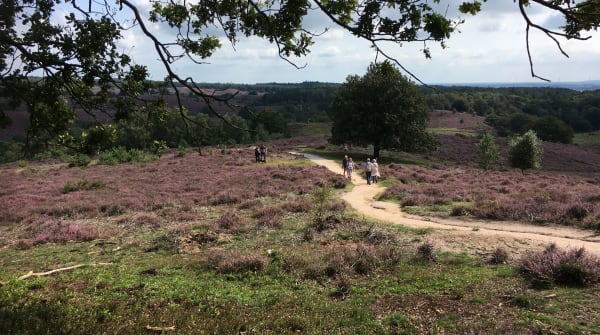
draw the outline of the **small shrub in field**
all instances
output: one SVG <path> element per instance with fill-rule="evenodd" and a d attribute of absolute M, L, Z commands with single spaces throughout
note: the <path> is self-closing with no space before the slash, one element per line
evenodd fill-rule
<path fill-rule="evenodd" d="M 223 205 L 236 204 L 240 202 L 241 198 L 237 195 L 236 195 L 229 193 L 221 193 L 216 196 L 209 201 L 209 204 L 213 206 Z"/>
<path fill-rule="evenodd" d="M 550 244 L 546 249 L 541 252 L 528 254 L 523 257 L 520 262 L 519 269 L 522 274 L 534 287 L 543 288 L 549 287 L 553 285 L 562 285 L 580 287 L 591 286 L 600 282 L 600 260 L 597 256 L 586 254 L 584 248 L 571 249 L 567 250 L 559 248 L 554 244 Z"/>
<path fill-rule="evenodd" d="M 541 165 L 541 161 L 543 150 L 542 143 L 533 130 L 530 130 L 524 134 L 510 141 L 509 159 L 511 167 L 519 168 L 523 172 L 527 169 L 539 169 Z"/>
<path fill-rule="evenodd" d="M 210 254 L 208 258 L 209 260 L 209 265 L 214 268 L 217 272 L 226 274 L 227 273 L 234 273 L 257 272 L 263 269 L 267 263 L 267 259 L 258 255 L 245 255 L 241 254 L 237 251 L 223 252 L 225 251 L 218 251 Z"/>
<path fill-rule="evenodd" d="M 112 233 L 108 231 L 104 231 L 95 227 L 71 224 L 62 224 L 58 223 L 57 225 L 49 226 L 32 240 L 33 244 L 41 244 L 50 242 L 61 243 L 65 243 L 71 241 L 75 241 L 79 242 L 86 241 L 90 241 L 95 239 L 102 238 L 112 235 Z"/>
<path fill-rule="evenodd" d="M 365 238 L 369 243 L 377 245 L 379 244 L 388 245 L 393 244 L 397 241 L 396 234 L 388 230 L 372 225 L 366 233 Z"/>
<path fill-rule="evenodd" d="M 262 216 L 258 218 L 257 217 L 257 222 L 258 226 L 263 227 L 265 227 L 275 229 L 281 228 L 283 226 L 283 222 L 280 216 Z"/>
<path fill-rule="evenodd" d="M 435 262 L 436 258 L 434 254 L 434 246 L 432 242 L 425 242 L 423 243 L 417 247 L 416 255 L 415 256 L 417 260 L 425 262 Z"/>
<path fill-rule="evenodd" d="M 258 199 L 251 199 L 243 202 L 237 207 L 240 209 L 255 209 L 263 207 L 263 203 Z"/>
<path fill-rule="evenodd" d="M 320 222 L 324 220 L 327 209 L 327 205 L 330 200 L 332 196 L 332 189 L 325 186 L 323 186 L 314 191 L 312 195 L 314 206 L 314 222 L 316 223 Z"/>
<path fill-rule="evenodd" d="M 232 230 L 236 230 L 240 228 L 244 225 L 244 220 L 239 216 L 233 213 L 227 213 L 217 218 L 216 223 L 219 228 L 223 229 Z"/>
<path fill-rule="evenodd" d="M 128 150 L 122 147 L 117 147 L 104 152 L 101 152 L 99 158 L 99 164 L 110 165 L 115 165 L 123 163 L 131 163 L 150 162 L 155 160 L 155 156 L 152 155 L 138 149 L 134 149 Z"/>
<path fill-rule="evenodd" d="M 481 139 L 477 146 L 477 150 L 479 162 L 480 167 L 485 170 L 489 170 L 493 168 L 497 165 L 500 160 L 500 152 L 494 140 L 493 134 L 486 133 Z"/>
<path fill-rule="evenodd" d="M 492 253 L 488 261 L 491 264 L 504 264 L 508 261 L 509 255 L 508 257 L 508 253 L 504 248 L 498 247 Z"/>
<path fill-rule="evenodd" d="M 86 190 L 93 190 L 100 189 L 105 187 L 104 183 L 100 181 L 93 181 L 80 179 L 73 182 L 69 182 L 64 185 L 61 193 L 65 194 L 77 191 Z"/>
<path fill-rule="evenodd" d="M 341 298 L 347 297 L 349 294 L 352 287 L 352 282 L 350 276 L 346 273 L 341 273 L 336 276 L 335 281 L 335 291 L 331 293 L 331 296 Z"/>
<path fill-rule="evenodd" d="M 335 202 L 330 202 L 327 204 L 327 208 L 329 211 L 341 213 L 342 212 L 346 209 L 347 206 L 345 201 L 333 201 Z"/>
<path fill-rule="evenodd" d="M 312 210 L 313 206 L 311 203 L 303 199 L 298 199 L 296 200 L 284 202 L 281 207 L 285 210 L 289 212 L 300 213 L 304 213 L 309 212 Z"/>
<path fill-rule="evenodd" d="M 261 208 L 254 212 L 252 216 L 257 219 L 257 223 L 259 226 L 271 228 L 280 228 L 282 225 L 282 217 L 284 213 L 282 209 L 278 207 L 269 206 Z"/>
<path fill-rule="evenodd" d="M 90 164 L 91 160 L 89 156 L 84 154 L 77 154 L 73 156 L 72 156 L 68 164 L 69 167 L 79 167 L 83 168 L 88 166 Z"/>
<path fill-rule="evenodd" d="M 580 221 L 584 219 L 588 214 L 589 212 L 587 208 L 581 204 L 574 204 L 566 211 L 565 216 L 568 219 L 572 219 Z"/>
<path fill-rule="evenodd" d="M 453 206 L 450 215 L 453 216 L 465 216 L 469 215 L 469 208 L 465 206 Z"/>

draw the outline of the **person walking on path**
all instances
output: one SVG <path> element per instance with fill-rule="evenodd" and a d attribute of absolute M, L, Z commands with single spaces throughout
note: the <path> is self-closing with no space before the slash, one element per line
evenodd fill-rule
<path fill-rule="evenodd" d="M 262 162 L 266 162 L 266 157 L 267 149 L 265 145 L 263 144 L 261 144 L 260 149 L 260 159 Z"/>
<path fill-rule="evenodd" d="M 370 160 L 370 158 L 367 158 L 367 163 L 366 161 L 365 169 L 367 184 L 370 185 L 371 183 L 372 172 L 373 166 Z"/>
<path fill-rule="evenodd" d="M 372 162 L 372 179 L 374 183 L 378 183 L 379 178 L 381 177 L 380 174 L 378 164 L 376 159 L 373 159 Z"/>
<path fill-rule="evenodd" d="M 343 175 L 345 177 L 347 177 L 348 158 L 348 157 L 349 156 L 345 155 L 342 161 Z"/>
<path fill-rule="evenodd" d="M 347 167 L 347 176 L 350 181 L 352 181 L 352 173 L 355 167 L 354 163 L 351 157 L 348 158 Z"/>

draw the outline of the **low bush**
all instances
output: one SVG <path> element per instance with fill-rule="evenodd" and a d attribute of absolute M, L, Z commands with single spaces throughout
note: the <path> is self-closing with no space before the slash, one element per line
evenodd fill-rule
<path fill-rule="evenodd" d="M 209 266 L 210 266 L 220 273 L 227 274 L 251 272 L 257 272 L 263 269 L 267 263 L 267 259 L 259 255 L 244 255 L 237 251 L 231 251 L 227 252 L 223 251 L 213 251 L 208 257 Z"/>
<path fill-rule="evenodd" d="M 528 253 L 520 261 L 519 269 L 522 275 L 536 288 L 546 288 L 556 285 L 560 285 L 580 287 L 592 286 L 600 282 L 600 259 L 596 256 L 587 254 L 584 248 L 569 249 L 567 250 L 559 248 L 555 244 L 551 244 L 543 251 L 536 253 Z"/>
<path fill-rule="evenodd" d="M 100 153 L 99 160 L 99 164 L 110 165 L 115 165 L 123 163 L 131 163 L 150 162 L 155 160 L 156 156 L 150 154 L 140 150 L 134 149 L 128 150 L 122 147 L 117 147 Z"/>
<path fill-rule="evenodd" d="M 90 164 L 91 160 L 89 156 L 84 154 L 76 154 L 70 158 L 68 165 L 70 167 L 78 167 L 82 168 L 86 167 Z"/>
<path fill-rule="evenodd" d="M 104 183 L 100 181 L 96 181 L 80 179 L 73 182 L 67 182 L 63 187 L 61 191 L 64 195 L 65 194 L 77 191 L 88 190 L 93 190 L 100 189 L 105 187 Z"/>
<path fill-rule="evenodd" d="M 428 263 L 437 261 L 435 256 L 434 251 L 435 248 L 433 243 L 431 242 L 424 242 L 418 246 L 416 251 L 415 258 L 418 261 L 426 262 Z"/>
<path fill-rule="evenodd" d="M 492 253 L 488 261 L 491 264 L 504 264 L 508 262 L 509 257 L 508 253 L 504 248 L 498 247 Z"/>

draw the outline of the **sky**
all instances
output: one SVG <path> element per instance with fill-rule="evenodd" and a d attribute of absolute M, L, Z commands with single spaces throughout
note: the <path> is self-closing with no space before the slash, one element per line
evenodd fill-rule
<path fill-rule="evenodd" d="M 432 59 L 426 59 L 422 52 L 423 43 L 411 43 L 383 45 L 382 50 L 396 59 L 421 81 L 428 84 L 447 83 L 534 82 L 542 82 L 532 77 L 526 49 L 525 24 L 517 6 L 512 0 L 493 0 L 483 4 L 481 13 L 475 16 L 460 14 L 466 21 L 446 43 L 445 50 L 432 42 L 427 44 L 431 51 Z M 298 69 L 281 59 L 277 54 L 276 46 L 257 38 L 243 39 L 234 46 L 222 37 L 222 46 L 204 65 L 181 61 L 176 62 L 173 68 L 185 77 L 192 76 L 198 82 L 251 84 L 272 82 L 289 83 L 312 81 L 343 83 L 348 75 L 363 75 L 376 55 L 368 42 L 363 41 L 336 27 L 327 17 L 315 11 L 305 20 L 305 26 L 314 31 L 329 30 L 323 35 L 315 38 L 309 56 L 293 60 L 296 65 L 305 67 Z M 584 41 L 558 39 L 563 49 L 570 57 L 565 57 L 550 38 L 532 29 L 530 33 L 530 46 L 535 73 L 554 82 L 600 80 L 600 33 L 591 33 L 592 39 Z M 119 46 L 139 63 L 147 65 L 150 71 L 152 80 L 162 80 L 166 73 L 152 47 L 141 35 L 140 30 L 132 29 L 125 32 Z M 551 27 L 558 27 L 562 20 L 554 14 L 531 8 L 531 17 L 538 23 Z M 150 24 L 151 31 L 159 36 L 167 37 L 170 33 L 164 24 Z M 134 0 L 138 5 L 147 9 L 150 2 L 146 0 Z M 457 1 L 442 1 L 441 6 L 456 5 Z M 460 15 L 449 8 L 449 15 Z M 208 31 L 219 34 L 217 30 Z"/>

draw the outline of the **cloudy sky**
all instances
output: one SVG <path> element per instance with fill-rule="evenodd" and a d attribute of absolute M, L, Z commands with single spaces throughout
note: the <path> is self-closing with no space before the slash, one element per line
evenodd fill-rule
<path fill-rule="evenodd" d="M 426 59 L 421 51 L 423 44 L 384 45 L 383 49 L 387 54 L 396 58 L 407 69 L 425 83 L 535 82 L 540 80 L 531 77 L 525 39 L 525 24 L 516 4 L 511 0 L 494 0 L 484 3 L 482 12 L 476 16 L 461 15 L 467 21 L 459 27 L 460 33 L 453 35 L 447 42 L 447 48 L 443 49 L 434 43 L 428 43 L 433 59 Z M 364 74 L 369 64 L 375 60 L 375 53 L 367 42 L 358 39 L 338 28 L 322 14 L 313 12 L 305 23 L 314 31 L 329 30 L 325 35 L 314 38 L 314 44 L 309 55 L 293 62 L 305 68 L 297 69 L 278 57 L 276 47 L 260 39 L 243 39 L 233 47 L 226 39 L 222 40 L 222 48 L 202 65 L 187 63 L 179 60 L 173 67 L 185 76 L 193 76 L 197 82 L 247 83 L 251 84 L 269 82 L 290 83 L 308 81 L 343 82 L 348 75 Z M 568 58 L 561 54 L 554 41 L 532 29 L 530 35 L 530 45 L 536 74 L 554 82 L 600 80 L 600 34 L 594 33 L 589 41 L 559 40 Z M 161 80 L 165 74 L 151 46 L 140 36 L 140 32 L 133 29 L 124 33 L 121 47 L 132 55 L 137 62 L 148 66 L 154 80 Z M 560 18 L 541 10 L 531 9 L 531 16 L 536 22 L 551 27 L 558 27 L 561 23 Z M 152 32 L 160 36 L 168 36 L 165 25 L 151 24 Z M 140 6 L 148 6 L 148 0 L 136 0 Z M 448 0 L 442 6 L 456 5 L 457 1 Z"/>

